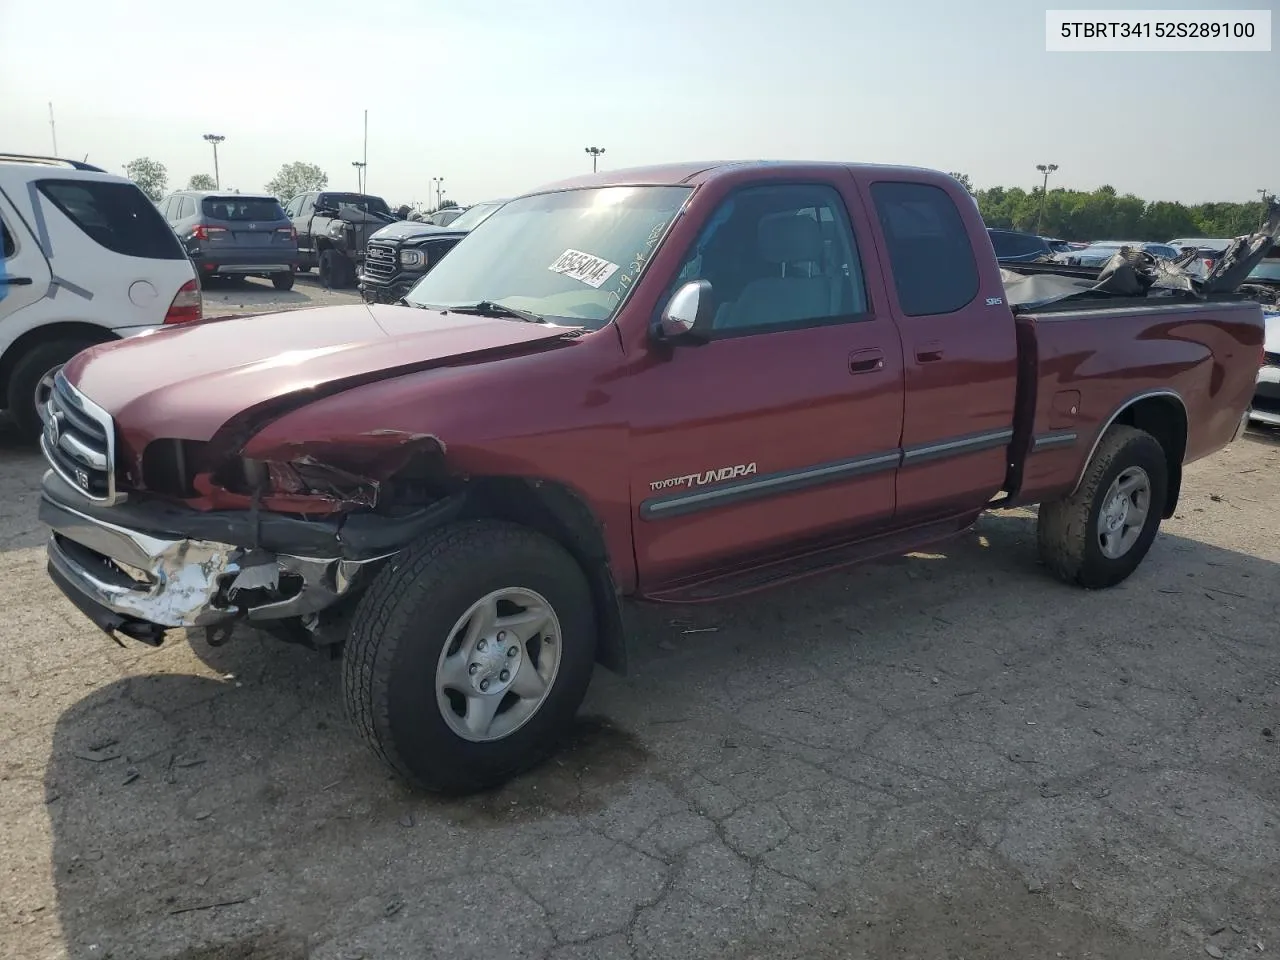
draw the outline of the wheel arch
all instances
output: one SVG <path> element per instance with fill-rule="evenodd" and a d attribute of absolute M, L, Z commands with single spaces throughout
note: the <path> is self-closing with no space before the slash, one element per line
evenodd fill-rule
<path fill-rule="evenodd" d="M 7 395 L 13 369 L 27 352 L 40 345 L 70 339 L 88 339 L 100 344 L 120 338 L 108 328 L 84 321 L 62 321 L 34 327 L 17 337 L 0 355 L 0 404 Z"/>
<path fill-rule="evenodd" d="M 1101 441 L 1112 424 L 1127 425 L 1151 434 L 1160 444 L 1165 453 L 1168 470 L 1168 490 L 1162 517 L 1166 519 L 1172 517 L 1178 502 L 1182 477 L 1182 468 L 1187 446 L 1189 423 L 1186 405 L 1181 396 L 1171 388 L 1142 392 L 1128 399 L 1115 410 L 1098 431 L 1076 479 L 1071 495 L 1078 490 Z"/>
<path fill-rule="evenodd" d="M 606 668 L 623 676 L 627 670 L 627 652 L 619 596 L 601 523 L 583 497 L 566 485 L 556 482 L 524 477 L 477 477 L 467 482 L 460 514 L 462 518 L 486 517 L 505 520 L 539 531 L 564 547 L 578 563 L 588 581 L 594 603 L 598 637 L 596 661 Z"/>

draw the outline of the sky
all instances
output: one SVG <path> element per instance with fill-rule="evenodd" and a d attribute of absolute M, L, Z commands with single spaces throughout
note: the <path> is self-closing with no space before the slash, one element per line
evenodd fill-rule
<path fill-rule="evenodd" d="M 394 204 L 430 201 L 433 177 L 443 177 L 444 197 L 464 204 L 521 193 L 591 169 L 586 146 L 603 146 L 602 169 L 684 160 L 787 159 L 902 163 L 968 173 L 975 186 L 1038 186 L 1037 163 L 1058 163 L 1051 185 L 1089 190 L 1106 183 L 1149 200 L 1256 201 L 1259 187 L 1280 192 L 1280 130 L 1274 106 L 1280 83 L 1280 41 L 1270 53 L 1046 53 L 1044 10 L 1111 8 L 1107 2 L 996 0 L 965 4 L 944 0 L 809 0 L 797 4 L 756 0 L 595 0 L 495 0 L 445 3 L 434 0 L 225 0 L 196 4 L 162 0 L 0 0 L 0 150 L 46 154 L 53 151 L 48 106 L 53 104 L 59 153 L 113 170 L 143 155 L 165 163 L 171 190 L 214 167 L 206 132 L 224 135 L 218 159 L 223 186 L 259 191 L 285 161 L 320 164 L 333 188 L 355 189 L 368 110 L 368 190 Z M 1155 8 L 1276 9 L 1278 0 L 1165 0 Z"/>

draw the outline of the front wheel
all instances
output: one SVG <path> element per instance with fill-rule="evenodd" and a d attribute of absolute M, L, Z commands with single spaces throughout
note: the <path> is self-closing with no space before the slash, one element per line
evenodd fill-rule
<path fill-rule="evenodd" d="M 1060 579 L 1092 589 L 1108 588 L 1126 579 L 1142 561 L 1155 538 L 1166 503 L 1168 487 L 1168 467 L 1164 450 L 1154 436 L 1133 427 L 1116 425 L 1109 428 L 1099 444 L 1076 492 L 1067 498 L 1040 506 L 1037 533 L 1040 558 Z"/>
<path fill-rule="evenodd" d="M 343 673 L 347 712 L 371 747 L 396 773 L 429 790 L 464 793 L 495 786 L 541 761 L 568 731 L 589 684 L 595 659 L 596 635 L 593 601 L 586 578 L 575 560 L 555 542 L 532 530 L 498 521 L 480 520 L 448 525 L 426 535 L 385 566 L 357 606 L 344 656 Z"/>

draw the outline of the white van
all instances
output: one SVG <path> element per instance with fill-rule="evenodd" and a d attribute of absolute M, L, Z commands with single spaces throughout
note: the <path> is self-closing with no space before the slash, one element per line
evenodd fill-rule
<path fill-rule="evenodd" d="M 39 412 L 58 367 L 89 346 L 169 324 L 201 318 L 202 302 L 194 268 L 179 240 L 152 203 L 132 181 L 81 162 L 0 153 L 0 379 L 0 409 L 6 409 L 24 437 L 37 439 L 41 428 Z"/>

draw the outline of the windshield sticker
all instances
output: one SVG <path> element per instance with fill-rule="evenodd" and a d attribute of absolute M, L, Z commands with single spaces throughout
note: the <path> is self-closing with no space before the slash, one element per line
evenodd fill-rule
<path fill-rule="evenodd" d="M 619 269 L 619 265 L 593 255 L 572 249 L 567 249 L 547 268 L 598 289 Z"/>

